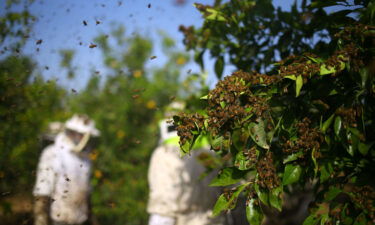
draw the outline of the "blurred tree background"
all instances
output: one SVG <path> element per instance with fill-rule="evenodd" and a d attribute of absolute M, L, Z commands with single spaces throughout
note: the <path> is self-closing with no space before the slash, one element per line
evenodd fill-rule
<path fill-rule="evenodd" d="M 69 103 L 72 111 L 90 115 L 96 122 L 102 133 L 99 146 L 92 156 L 95 161 L 95 167 L 93 183 L 94 192 L 93 197 L 94 213 L 102 224 L 147 224 L 146 206 L 148 196 L 147 181 L 147 169 L 151 152 L 158 143 L 158 121 L 163 115 L 163 108 L 179 95 L 180 72 L 182 68 L 189 59 L 187 54 L 173 52 L 174 42 L 166 36 L 162 42 L 168 42 L 164 49 L 170 53 L 169 58 L 163 66 L 150 71 L 145 68 L 146 62 L 152 58 L 153 43 L 148 39 L 137 35 L 130 38 L 124 38 L 124 29 L 121 25 L 114 29 L 112 37 L 117 44 L 111 45 L 107 37 L 103 34 L 97 37 L 97 42 L 103 54 L 105 64 L 109 72 L 104 80 L 98 75 L 93 75 L 89 81 L 86 88 L 77 95 L 71 96 Z"/>
<path fill-rule="evenodd" d="M 1 208 L 0 221 L 9 224 L 32 224 L 32 200 L 31 193 L 35 180 L 35 170 L 42 148 L 42 135 L 46 130 L 49 123 L 53 121 L 64 121 L 75 113 L 84 113 L 94 119 L 101 132 L 99 144 L 90 156 L 94 163 L 93 177 L 92 181 L 93 189 L 92 197 L 93 211 L 99 224 L 146 224 L 148 216 L 146 210 L 148 194 L 147 173 L 149 158 L 159 139 L 158 121 L 163 118 L 164 107 L 176 99 L 189 95 L 194 88 L 190 88 L 190 84 L 199 89 L 196 81 L 201 79 L 195 73 L 194 78 L 184 79 L 181 75 L 182 68 L 189 62 L 189 55 L 176 50 L 176 42 L 160 31 L 162 49 L 167 58 L 165 62 L 154 68 L 147 68 L 146 63 L 157 58 L 153 55 L 155 43 L 150 39 L 137 34 L 127 37 L 124 26 L 118 24 L 114 25 L 110 36 L 99 33 L 93 42 L 97 43 L 97 48 L 101 53 L 105 70 L 100 72 L 93 69 L 91 77 L 88 81 L 86 87 L 79 91 L 74 89 L 68 90 L 58 84 L 59 80 L 46 80 L 42 75 L 44 69 L 33 60 L 32 56 L 24 56 L 22 48 L 27 29 L 34 17 L 28 13 L 26 7 L 25 12 L 17 13 L 10 12 L 1 18 L 1 26 L 9 31 L 2 33 L 2 46 L 11 44 L 15 50 L 0 61 L 0 116 L 1 120 L 0 145 L 2 152 L 0 160 L 0 172 Z M 61 57 L 60 67 L 66 69 L 66 79 L 73 82 L 80 78 L 73 65 L 75 61 L 75 49 L 61 49 L 59 53 Z M 18 4 L 10 1 L 9 4 Z"/>
<path fill-rule="evenodd" d="M 170 55 L 168 61 L 162 66 L 151 71 L 145 69 L 145 64 L 152 56 L 152 42 L 148 39 L 137 35 L 128 39 L 124 39 L 123 27 L 118 27 L 117 36 L 112 36 L 120 44 L 111 46 L 106 35 L 99 35 L 97 39 L 104 56 L 105 64 L 110 72 L 106 74 L 97 74 L 95 70 L 83 91 L 67 90 L 57 85 L 56 81 L 46 81 L 39 75 L 31 75 L 37 72 L 30 58 L 21 56 L 10 56 L 0 62 L 1 74 L 1 112 L 2 128 L 0 132 L 2 153 L 1 162 L 1 189 L 4 196 L 24 192 L 30 194 L 35 178 L 35 169 L 42 147 L 40 138 L 50 121 L 63 121 L 74 113 L 84 113 L 93 118 L 101 132 L 100 144 L 90 156 L 94 162 L 92 199 L 94 212 L 100 224 L 145 224 L 147 220 L 146 206 L 148 194 L 147 181 L 147 169 L 151 152 L 158 143 L 158 120 L 162 118 L 164 107 L 181 94 L 179 90 L 180 76 L 180 70 L 189 60 L 188 55 L 178 52 L 173 52 L 173 41 L 164 36 L 164 42 L 169 42 L 165 49 Z M 14 217 L 12 211 L 13 205 L 6 201 L 2 201 L 3 211 Z M 75 78 L 74 70 L 70 70 L 68 77 Z"/>

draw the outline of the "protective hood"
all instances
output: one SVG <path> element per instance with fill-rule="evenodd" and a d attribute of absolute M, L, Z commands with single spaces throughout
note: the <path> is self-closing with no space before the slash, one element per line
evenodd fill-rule
<path fill-rule="evenodd" d="M 95 122 L 85 115 L 75 115 L 65 123 L 65 128 L 78 132 L 78 133 L 87 134 L 87 133 L 94 137 L 96 137 L 100 136 L 100 131 L 95 128 Z"/>

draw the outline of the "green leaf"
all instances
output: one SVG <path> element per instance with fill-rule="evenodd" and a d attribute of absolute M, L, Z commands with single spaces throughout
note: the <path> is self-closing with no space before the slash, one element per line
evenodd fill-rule
<path fill-rule="evenodd" d="M 298 97 L 300 93 L 300 91 L 303 85 L 303 80 L 301 75 L 299 75 L 296 80 L 296 97 Z"/>
<path fill-rule="evenodd" d="M 358 135 L 359 135 L 359 131 L 358 130 L 353 128 L 349 128 L 348 130 L 347 128 L 347 139 L 351 141 L 349 142 L 351 143 L 347 148 L 347 152 L 352 156 L 354 156 L 355 153 L 358 148 L 359 143 L 360 143 Z"/>
<path fill-rule="evenodd" d="M 209 126 L 208 121 L 208 119 L 205 119 L 204 122 L 204 128 L 207 130 Z"/>
<path fill-rule="evenodd" d="M 254 188 L 258 196 L 261 201 L 262 202 L 266 205 L 268 206 L 270 205 L 269 202 L 269 197 L 268 190 L 260 188 L 258 184 L 254 184 Z"/>
<path fill-rule="evenodd" d="M 331 163 L 327 163 L 323 164 L 320 168 L 320 182 L 322 183 L 329 179 L 330 176 L 333 171 L 333 168 Z"/>
<path fill-rule="evenodd" d="M 360 71 L 361 79 L 361 84 L 362 88 L 364 88 L 368 85 L 366 85 L 368 80 L 369 74 L 368 69 L 364 68 L 363 67 Z"/>
<path fill-rule="evenodd" d="M 367 221 L 366 217 L 364 212 L 362 212 L 355 220 L 353 224 L 354 225 L 364 225 L 368 224 Z"/>
<path fill-rule="evenodd" d="M 295 75 L 287 75 L 289 76 L 284 76 L 284 78 L 290 79 L 295 81 L 297 79 Z"/>
<path fill-rule="evenodd" d="M 237 187 L 235 191 L 228 197 L 228 195 L 226 198 L 226 194 L 221 194 L 214 206 L 213 211 L 213 216 L 217 216 L 218 215 L 224 210 L 226 210 L 234 208 L 236 204 L 237 199 L 239 195 L 250 183 L 246 183 Z"/>
<path fill-rule="evenodd" d="M 375 142 L 373 142 L 368 144 L 362 143 L 364 142 L 359 142 L 358 147 L 359 152 L 363 155 L 365 156 L 365 154 L 366 156 L 369 150 Z"/>
<path fill-rule="evenodd" d="M 257 199 L 250 199 L 248 204 L 246 207 L 246 213 L 247 221 L 252 225 L 261 225 L 264 217 L 260 207 L 259 206 L 257 201 L 255 200 Z"/>
<path fill-rule="evenodd" d="M 256 144 L 262 148 L 267 149 L 269 149 L 269 146 L 267 142 L 267 138 L 264 125 L 264 121 L 260 119 L 258 123 L 250 123 L 249 126 L 250 135 L 253 140 Z"/>
<path fill-rule="evenodd" d="M 325 133 L 327 129 L 328 129 L 332 122 L 335 114 L 332 114 L 323 124 L 321 128 L 321 130 L 324 134 Z"/>
<path fill-rule="evenodd" d="M 226 21 L 225 17 L 223 17 L 223 15 L 218 11 L 212 8 L 206 8 L 206 11 L 211 14 L 205 18 L 208 20 L 220 21 L 222 22 Z"/>
<path fill-rule="evenodd" d="M 210 135 L 210 143 L 212 147 L 212 148 L 217 149 L 222 147 L 222 143 L 224 139 L 223 136 L 215 137 L 211 137 Z"/>
<path fill-rule="evenodd" d="M 282 210 L 282 201 L 281 194 L 283 190 L 283 186 L 280 186 L 276 188 L 271 190 L 271 192 L 269 194 L 269 201 L 271 205 L 272 206 L 277 209 L 281 212 Z"/>
<path fill-rule="evenodd" d="M 237 183 L 238 182 L 243 178 L 246 173 L 245 171 L 238 170 L 237 168 L 233 167 L 227 167 L 229 168 L 224 168 L 218 175 L 218 176 L 214 178 L 211 182 L 209 186 L 226 186 Z"/>
<path fill-rule="evenodd" d="M 213 216 L 215 216 L 219 215 L 221 211 L 226 210 L 229 208 L 229 202 L 226 198 L 224 194 L 221 194 L 215 204 L 213 210 Z"/>
<path fill-rule="evenodd" d="M 180 153 L 182 157 L 183 156 L 189 153 L 190 151 L 191 143 L 190 141 L 187 141 L 181 146 L 180 151 L 181 149 Z"/>
<path fill-rule="evenodd" d="M 334 187 L 333 187 L 329 189 L 328 192 L 325 193 L 325 200 L 328 201 L 332 201 L 338 194 L 342 192 L 342 190 L 338 188 Z"/>
<path fill-rule="evenodd" d="M 334 127 L 335 135 L 338 136 L 339 136 L 342 126 L 342 120 L 340 116 L 337 116 L 335 119 Z"/>
<path fill-rule="evenodd" d="M 221 100 L 220 105 L 222 108 L 225 108 L 226 104 L 223 100 L 222 102 Z"/>
<path fill-rule="evenodd" d="M 285 164 L 289 162 L 295 161 L 296 160 L 302 156 L 303 156 L 303 152 L 301 150 L 300 152 L 294 153 L 290 155 L 289 154 L 285 160 L 284 158 L 283 164 Z"/>
<path fill-rule="evenodd" d="M 219 56 L 216 61 L 214 67 L 216 75 L 219 80 L 221 79 L 224 68 L 224 58 L 223 56 Z"/>
<path fill-rule="evenodd" d="M 316 177 L 318 170 L 318 165 L 317 161 L 315 157 L 315 153 L 316 151 L 314 147 L 311 153 L 311 157 L 314 165 L 314 177 Z"/>
<path fill-rule="evenodd" d="M 208 95 L 204 95 L 206 96 L 202 96 L 200 99 L 204 100 L 208 99 Z"/>
<path fill-rule="evenodd" d="M 329 96 L 338 94 L 338 91 L 336 89 L 332 89 L 329 94 Z"/>
<path fill-rule="evenodd" d="M 241 151 L 236 154 L 235 161 L 234 165 L 240 170 L 247 170 L 254 166 L 247 158 L 243 153 L 243 151 Z"/>
<path fill-rule="evenodd" d="M 317 218 L 317 216 L 313 214 L 311 214 L 311 215 L 307 217 L 303 223 L 303 225 L 314 225 L 318 224 L 318 223 L 320 219 L 321 218 Z"/>
<path fill-rule="evenodd" d="M 234 129 L 231 136 L 232 143 L 237 150 L 241 150 L 240 151 L 238 151 L 243 153 L 243 149 L 247 148 L 246 147 L 246 143 L 248 142 L 249 135 L 250 135 L 247 129 L 243 128 L 239 128 L 241 129 Z M 239 154 L 238 157 L 241 157 Z M 244 155 L 243 157 L 245 157 Z"/>
<path fill-rule="evenodd" d="M 321 63 L 324 61 L 320 58 L 316 58 L 309 56 L 306 55 L 307 58 L 316 63 Z"/>
<path fill-rule="evenodd" d="M 321 215 L 321 219 L 320 223 L 321 225 L 325 225 L 328 220 L 329 220 L 329 216 L 328 213 L 324 213 L 326 214 Z"/>
<path fill-rule="evenodd" d="M 336 69 L 333 67 L 326 68 L 328 67 L 324 64 L 322 64 L 320 68 L 320 75 L 324 75 L 331 74 L 336 72 Z"/>
<path fill-rule="evenodd" d="M 200 132 L 198 131 L 192 131 L 193 137 L 192 139 L 188 140 L 183 144 L 185 145 L 180 146 L 180 155 L 183 156 L 190 153 L 191 150 L 195 144 L 197 139 L 201 139 L 204 137 L 198 133 Z"/>
<path fill-rule="evenodd" d="M 302 168 L 298 165 L 293 165 L 290 164 L 286 165 L 284 172 L 283 181 L 283 185 L 288 185 L 294 183 L 298 181 L 302 172 Z"/>
<path fill-rule="evenodd" d="M 280 117 L 278 122 L 275 128 L 268 132 L 267 135 L 267 139 L 268 143 L 271 143 L 275 134 L 278 130 L 280 127 L 281 122 L 283 118 L 284 117 Z"/>

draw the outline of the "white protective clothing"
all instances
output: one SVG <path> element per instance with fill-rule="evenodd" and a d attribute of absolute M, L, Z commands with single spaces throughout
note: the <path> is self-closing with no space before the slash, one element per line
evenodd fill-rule
<path fill-rule="evenodd" d="M 175 219 L 172 217 L 167 216 L 163 216 L 159 214 L 151 214 L 149 220 L 149 225 L 174 225 L 175 223 Z"/>
<path fill-rule="evenodd" d="M 49 146 L 43 150 L 38 166 L 36 182 L 33 193 L 35 197 L 42 196 L 46 196 L 51 197 L 50 216 L 53 221 L 71 224 L 78 224 L 82 223 L 88 219 L 88 199 L 90 191 L 90 183 L 91 163 L 89 159 L 78 155 L 70 150 L 75 146 L 70 139 L 63 132 L 58 134 L 54 144 Z"/>
<path fill-rule="evenodd" d="M 161 130 L 161 139 L 163 143 L 153 152 L 148 173 L 148 178 L 150 190 L 148 206 L 147 211 L 152 215 L 149 221 L 149 225 L 162 225 L 165 217 L 172 219 L 173 223 L 166 223 L 169 225 L 193 225 L 224 224 L 224 217 L 220 217 L 212 218 L 212 209 L 220 192 L 217 188 L 209 187 L 208 185 L 212 176 L 208 176 L 200 180 L 200 176 L 205 172 L 205 168 L 201 165 L 197 159 L 198 155 L 203 152 L 207 153 L 209 150 L 193 150 L 190 156 L 180 157 L 179 148 L 178 143 L 168 142 L 171 138 L 177 137 L 177 133 L 168 131 L 166 121 L 162 121 L 160 126 Z M 155 219 L 154 215 L 159 215 L 163 219 Z"/>

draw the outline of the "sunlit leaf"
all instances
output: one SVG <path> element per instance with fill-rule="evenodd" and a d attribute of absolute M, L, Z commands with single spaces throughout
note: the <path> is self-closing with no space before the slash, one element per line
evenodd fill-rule
<path fill-rule="evenodd" d="M 312 214 L 306 218 L 303 223 L 303 225 L 314 225 L 318 224 L 318 223 L 320 220 L 317 215 Z"/>
<path fill-rule="evenodd" d="M 335 135 L 338 136 L 339 136 L 341 129 L 342 125 L 342 121 L 340 116 L 337 116 L 335 119 L 334 127 Z"/>
<path fill-rule="evenodd" d="M 294 183 L 298 181 L 302 172 L 302 170 L 301 166 L 297 165 L 288 164 L 285 168 L 283 178 L 283 185 L 288 185 Z"/>
<path fill-rule="evenodd" d="M 271 206 L 275 208 L 281 212 L 282 210 L 282 203 L 283 203 L 281 194 L 283 190 L 283 188 L 284 187 L 280 186 L 279 187 L 272 189 L 269 194 L 269 201 Z"/>
<path fill-rule="evenodd" d="M 261 188 L 258 184 L 254 184 L 254 188 L 258 196 L 262 203 L 268 206 L 270 205 L 269 200 L 269 191 L 266 189 Z"/>
<path fill-rule="evenodd" d="M 300 93 L 301 89 L 303 85 L 303 80 L 301 75 L 299 75 L 296 79 L 296 97 L 298 97 Z"/>
<path fill-rule="evenodd" d="M 206 11 L 211 14 L 208 16 L 206 16 L 206 19 L 209 20 L 219 21 L 223 22 L 226 21 L 225 17 L 223 17 L 223 15 L 218 11 L 212 8 L 207 8 Z"/>
<path fill-rule="evenodd" d="M 247 170 L 254 166 L 250 161 L 243 153 L 243 151 L 241 151 L 236 154 L 235 161 L 234 165 L 240 170 Z"/>
<path fill-rule="evenodd" d="M 207 95 L 200 97 L 200 99 L 204 100 L 208 99 L 208 95 Z"/>
<path fill-rule="evenodd" d="M 304 152 L 303 154 L 303 151 L 299 151 L 299 152 L 288 155 L 287 158 L 284 159 L 283 162 L 285 164 L 296 160 L 302 156 L 303 156 Z"/>
<path fill-rule="evenodd" d="M 256 199 L 250 199 L 248 204 L 246 207 L 246 213 L 247 221 L 252 225 L 261 225 L 264 217 L 260 207 L 259 208 L 259 204 Z"/>
<path fill-rule="evenodd" d="M 323 124 L 321 128 L 321 130 L 324 134 L 325 133 L 332 123 L 333 121 L 333 117 L 334 119 L 335 114 L 332 114 Z"/>
<path fill-rule="evenodd" d="M 260 119 L 258 123 L 250 123 L 249 128 L 251 138 L 253 139 L 256 144 L 265 149 L 269 149 L 269 146 L 267 142 L 267 138 L 264 125 L 264 121 Z"/>
<path fill-rule="evenodd" d="M 297 79 L 295 75 L 287 75 L 289 76 L 284 76 L 284 78 L 290 79 L 295 81 Z"/>
<path fill-rule="evenodd" d="M 217 216 L 218 215 L 224 210 L 232 209 L 236 204 L 237 200 L 237 199 L 240 194 L 250 183 L 246 183 L 236 187 L 236 188 L 234 192 L 228 196 L 229 195 L 225 193 L 220 195 L 220 196 L 215 204 L 214 208 L 213 209 L 213 216 Z"/>
<path fill-rule="evenodd" d="M 326 68 L 328 67 L 324 64 L 322 64 L 320 68 L 320 75 L 324 75 L 331 74 L 336 72 L 336 69 L 333 67 Z"/>
<path fill-rule="evenodd" d="M 216 216 L 220 214 L 223 210 L 227 210 L 229 207 L 229 202 L 225 196 L 224 194 L 221 194 L 215 204 L 213 210 L 213 216 Z"/>

